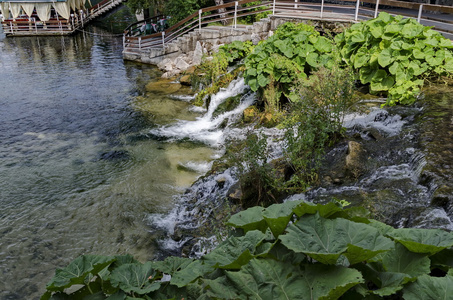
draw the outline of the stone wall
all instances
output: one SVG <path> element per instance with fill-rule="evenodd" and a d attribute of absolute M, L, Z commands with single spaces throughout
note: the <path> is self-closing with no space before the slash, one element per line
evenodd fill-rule
<path fill-rule="evenodd" d="M 230 43 L 234 41 L 245 41 L 250 40 L 256 42 L 267 37 L 270 30 L 270 19 L 264 19 L 249 26 L 240 25 L 236 28 L 216 26 L 197 29 L 183 36 L 178 38 L 174 41 L 165 45 L 163 49 L 158 48 L 142 50 L 140 54 L 136 53 L 131 53 L 123 52 L 124 59 L 157 65 L 165 59 L 174 59 L 182 55 L 188 55 L 194 52 L 198 42 L 201 44 L 205 52 L 209 52 L 214 49 L 218 48 L 220 45 Z"/>

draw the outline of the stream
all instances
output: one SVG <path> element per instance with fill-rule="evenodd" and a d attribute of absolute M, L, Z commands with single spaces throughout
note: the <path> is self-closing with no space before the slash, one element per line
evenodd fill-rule
<path fill-rule="evenodd" d="M 57 268 L 62 268 L 79 255 L 86 254 L 112 255 L 130 253 L 142 261 L 153 259 L 157 256 L 156 231 L 148 223 L 149 214 L 171 212 L 176 197 L 184 192 L 194 180 L 209 169 L 212 159 L 218 155 L 216 148 L 188 140 L 171 143 L 150 138 L 149 131 L 178 121 L 196 120 L 203 112 L 191 111 L 188 101 L 193 97 L 189 88 L 174 84 L 178 88 L 172 94 L 150 87 L 148 83 L 160 80 L 161 73 L 155 67 L 122 61 L 122 37 L 112 37 L 110 33 L 95 27 L 90 27 L 91 34 L 79 34 L 68 37 L 31 37 L 7 38 L 0 32 L 0 201 L 0 299 L 38 299 Z"/>
<path fill-rule="evenodd" d="M 161 80 L 159 71 L 155 67 L 122 61 L 122 39 L 105 35 L 103 31 L 92 27 L 92 32 L 100 35 L 79 34 L 72 37 L 36 37 L 8 39 L 0 35 L 0 147 L 0 299 L 38 299 L 56 268 L 65 266 L 80 254 L 98 254 L 111 255 L 129 253 L 141 261 L 159 258 L 171 254 L 197 257 L 205 253 L 222 237 L 213 220 L 221 222 L 238 207 L 227 200 L 237 180 L 234 168 L 204 176 L 211 168 L 214 159 L 221 157 L 225 142 L 232 138 L 242 138 L 250 128 L 238 128 L 233 124 L 241 119 L 243 110 L 255 101 L 255 95 L 249 91 L 242 78 L 237 80 L 211 98 L 209 110 L 194 107 L 189 103 L 193 96 L 190 88 L 181 86 L 178 82 Z M 431 88 L 420 102 L 410 107 L 379 108 L 380 102 L 362 103 L 360 113 L 349 114 L 345 120 L 346 138 L 328 151 L 321 171 L 319 184 L 305 193 L 287 197 L 322 203 L 333 199 L 344 200 L 367 207 L 374 217 L 394 226 L 453 229 L 453 184 L 449 182 L 453 176 L 453 104 L 453 90 Z M 345 168 L 345 161 L 353 144 L 359 146 L 358 169 Z M 227 99 L 242 93 L 239 104 L 231 111 L 216 113 L 216 109 Z M 273 138 L 281 133 L 274 129 L 267 129 L 274 158 L 282 154 L 280 143 Z"/>

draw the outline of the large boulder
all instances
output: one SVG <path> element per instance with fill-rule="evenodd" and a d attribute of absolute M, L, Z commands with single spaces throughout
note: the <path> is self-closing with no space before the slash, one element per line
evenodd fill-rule
<path fill-rule="evenodd" d="M 182 57 L 178 57 L 175 61 L 175 68 L 181 71 L 183 71 L 187 70 L 190 66 Z"/>
<path fill-rule="evenodd" d="M 357 178 L 365 172 L 366 168 L 366 161 L 365 163 L 366 155 L 365 151 L 362 146 L 362 145 L 357 142 L 353 141 L 348 141 L 348 151 L 347 155 L 345 159 L 345 170 L 347 174 L 351 175 L 356 178 Z"/>
<path fill-rule="evenodd" d="M 161 70 L 168 72 L 173 70 L 173 60 L 169 58 L 167 58 L 161 61 L 161 62 L 157 64 L 157 67 Z"/>
<path fill-rule="evenodd" d="M 203 52 L 203 48 L 200 42 L 198 41 L 197 41 L 195 50 L 194 50 L 192 62 L 193 65 L 200 65 L 202 60 Z"/>

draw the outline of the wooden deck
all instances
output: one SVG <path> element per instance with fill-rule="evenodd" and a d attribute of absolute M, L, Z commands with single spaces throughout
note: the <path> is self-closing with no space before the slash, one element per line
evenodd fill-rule
<path fill-rule="evenodd" d="M 51 18 L 49 21 L 43 22 L 39 20 L 36 15 L 30 17 L 26 16 L 14 19 L 8 19 L 1 22 L 3 30 L 6 36 L 39 36 L 62 35 L 69 35 L 74 33 L 75 31 L 83 29 L 87 24 L 96 18 L 103 15 L 121 5 L 125 0 L 104 0 L 98 4 L 82 12 L 72 12 L 71 17 L 69 20 L 60 17 L 56 18 Z"/>

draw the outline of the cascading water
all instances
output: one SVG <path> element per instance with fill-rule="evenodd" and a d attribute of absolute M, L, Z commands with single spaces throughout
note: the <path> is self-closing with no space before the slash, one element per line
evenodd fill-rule
<path fill-rule="evenodd" d="M 318 203 L 324 203 L 333 199 L 350 201 L 353 205 L 360 205 L 369 209 L 374 217 L 396 227 L 413 227 L 453 229 L 452 214 L 452 201 L 446 200 L 444 195 L 436 196 L 441 181 L 435 176 L 436 171 L 426 168 L 432 163 L 426 159 L 426 145 L 420 144 L 420 136 L 426 136 L 425 127 L 421 128 L 419 120 L 423 120 L 429 108 L 421 107 L 394 107 L 381 109 L 374 105 L 367 114 L 353 114 L 346 116 L 344 125 L 347 129 L 346 139 L 327 152 L 320 174 L 320 185 L 303 194 L 293 195 L 286 200 L 304 199 Z M 150 216 L 149 220 L 153 227 L 162 229 L 166 232 L 160 241 L 161 248 L 172 254 L 181 254 L 181 249 L 185 253 L 193 256 L 202 255 L 216 242 L 217 236 L 212 232 L 193 233 L 204 223 L 216 218 L 224 205 L 230 205 L 226 199 L 232 185 L 238 181 L 234 169 L 229 169 L 222 173 L 208 176 L 196 182 L 181 198 L 178 205 L 170 215 L 155 214 Z M 224 133 L 217 127 L 229 113 L 223 114 L 217 121 L 211 117 L 214 106 L 203 117 L 194 122 L 179 122 L 178 125 L 197 126 L 202 122 L 208 122 L 209 126 L 200 126 L 205 132 L 199 134 L 172 126 L 157 131 L 173 138 L 189 138 L 195 140 L 209 141 L 210 145 L 219 145 L 231 129 L 227 129 Z M 345 165 L 346 158 L 350 153 L 351 142 L 361 145 L 362 157 L 360 173 L 350 175 Z M 263 133 L 268 136 L 271 160 L 282 156 L 282 146 L 278 141 L 283 132 L 276 129 L 262 129 Z M 202 138 L 215 131 L 218 139 Z M 247 129 L 243 129 L 240 135 L 244 137 Z M 234 82 L 235 91 L 242 91 L 236 87 L 238 82 Z M 203 234 L 207 236 L 194 238 L 194 236 Z M 244 104 L 250 100 L 246 95 Z"/>
<path fill-rule="evenodd" d="M 200 244 L 203 239 L 192 240 L 193 236 L 187 236 L 186 232 L 192 231 L 212 217 L 216 209 L 224 205 L 228 190 L 237 180 L 233 169 L 229 169 L 222 173 L 208 176 L 199 180 L 188 189 L 184 195 L 180 196 L 174 209 L 169 214 L 153 214 L 149 216 L 149 223 L 152 229 L 162 232 L 162 237 L 159 243 L 160 248 L 165 252 L 173 254 L 179 254 L 182 247 L 191 240 L 191 245 L 195 245 L 192 250 L 194 255 L 202 253 Z M 243 135 L 244 129 L 230 128 L 232 124 L 239 119 L 244 109 L 250 106 L 256 99 L 254 93 L 247 92 L 248 88 L 242 77 L 231 83 L 228 88 L 224 89 L 212 96 L 208 109 L 205 114 L 193 121 L 180 120 L 173 124 L 151 130 L 151 135 L 166 138 L 170 141 L 189 140 L 196 142 L 201 142 L 218 149 L 218 158 L 221 154 L 224 141 L 232 136 L 236 137 Z M 213 116 L 216 110 L 226 99 L 243 94 L 238 105 L 232 110 Z M 212 165 L 208 163 L 201 163 L 187 162 L 181 166 L 191 170 L 207 172 Z"/>
<path fill-rule="evenodd" d="M 220 147 L 224 142 L 226 135 L 225 130 L 219 128 L 222 123 L 227 119 L 231 122 L 235 119 L 234 118 L 241 114 L 243 110 L 252 104 L 255 100 L 255 94 L 248 94 L 244 95 L 239 105 L 231 111 L 226 112 L 216 117 L 212 116 L 220 104 L 230 97 L 244 93 L 248 87 L 244 82 L 244 78 L 239 78 L 241 79 L 234 80 L 227 89 L 223 89 L 212 97 L 207 112 L 201 117 L 194 121 L 189 121 L 181 120 L 170 126 L 164 126 L 150 131 L 152 135 L 178 140 L 186 139 L 207 144 L 214 147 Z"/>
<path fill-rule="evenodd" d="M 369 114 L 349 116 L 344 124 L 347 129 L 347 140 L 361 144 L 363 157 L 360 163 L 362 167 L 359 176 L 348 176 L 344 166 L 349 147 L 346 142 L 341 143 L 329 152 L 326 157 L 328 167 L 324 167 L 321 172 L 321 186 L 314 189 L 302 195 L 307 201 L 320 202 L 329 201 L 333 199 L 346 200 L 356 205 L 366 206 L 372 213 L 374 217 L 394 226 L 441 228 L 452 230 L 453 226 L 450 216 L 440 207 L 429 205 L 436 187 L 433 181 L 423 180 L 423 170 L 427 163 L 425 155 L 418 145 L 419 126 L 415 119 L 424 113 L 423 109 L 413 107 L 384 109 L 373 109 Z"/>

